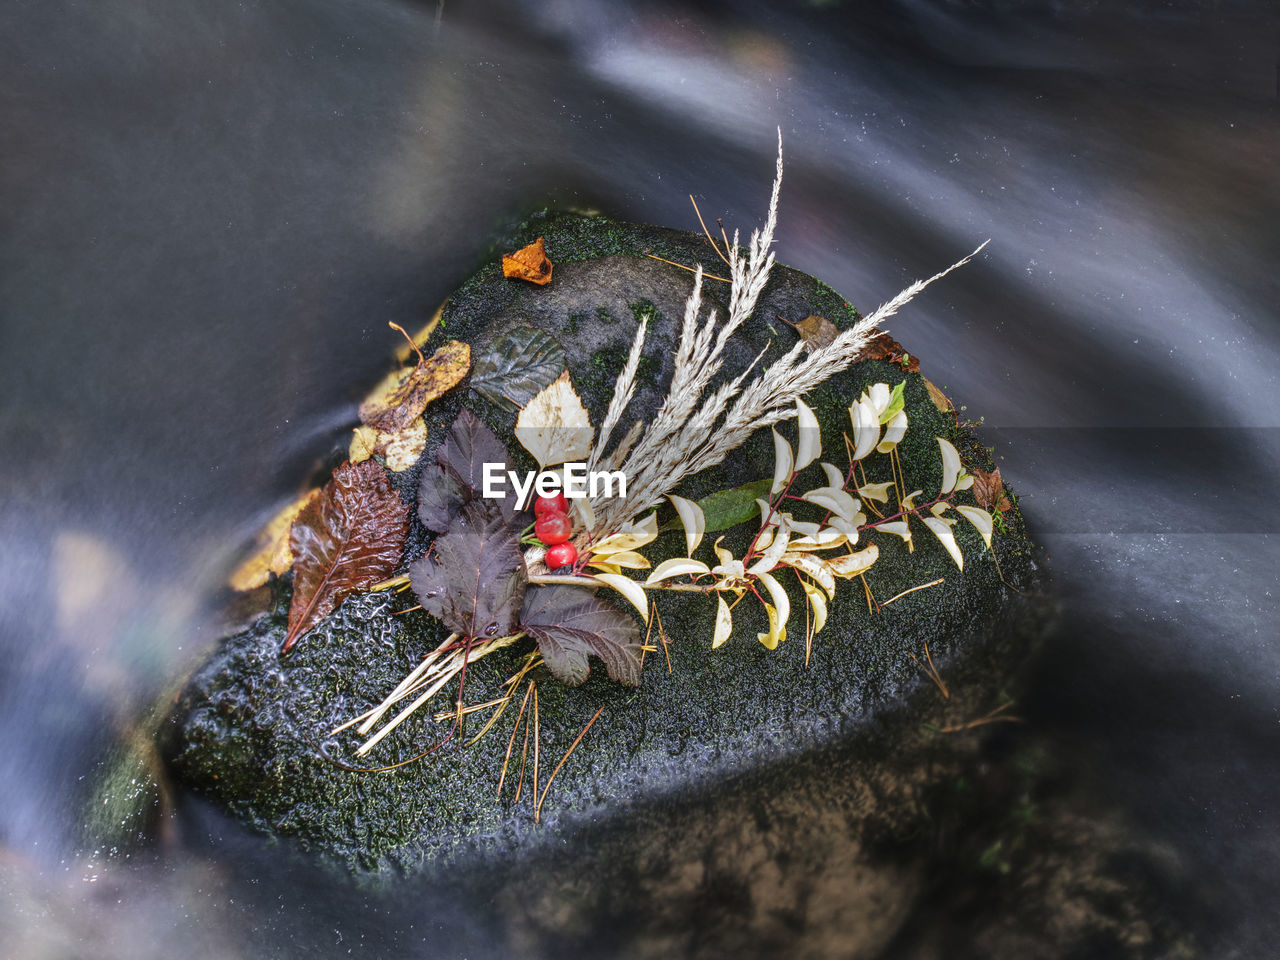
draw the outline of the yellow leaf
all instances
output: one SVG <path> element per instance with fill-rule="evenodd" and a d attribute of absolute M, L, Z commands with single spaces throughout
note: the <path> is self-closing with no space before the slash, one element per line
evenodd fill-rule
<path fill-rule="evenodd" d="M 263 585 L 268 581 L 270 574 L 282 575 L 292 567 L 293 559 L 290 545 L 290 533 L 293 522 L 299 512 L 322 492 L 318 488 L 307 492 L 281 509 L 258 535 L 254 554 L 237 568 L 228 580 L 231 588 L 238 591 L 247 591 Z"/>
<path fill-rule="evenodd" d="M 353 464 L 362 462 L 371 458 L 378 449 L 379 431 L 372 427 L 366 425 L 362 425 L 353 429 L 353 436 L 350 444 L 348 459 Z"/>
<path fill-rule="evenodd" d="M 811 626 L 811 633 L 815 634 L 821 630 L 825 624 L 827 617 L 827 599 L 822 590 L 810 582 L 802 580 L 801 582 L 812 611 L 813 619 Z"/>
<path fill-rule="evenodd" d="M 658 527 L 656 513 L 650 513 L 640 520 L 623 526 L 619 531 L 604 538 L 591 547 L 591 553 L 599 555 L 606 555 L 640 548 L 653 541 L 658 536 Z"/>
<path fill-rule="evenodd" d="M 775 650 L 780 642 L 785 639 L 785 628 L 780 627 L 778 615 L 774 606 L 766 602 L 764 606 L 768 615 L 769 627 L 767 633 L 758 633 L 758 639 L 768 650 Z"/>
<path fill-rule="evenodd" d="M 379 454 L 384 456 L 387 468 L 393 472 L 403 472 L 413 467 L 421 456 L 427 441 L 427 426 L 424 418 L 419 416 L 401 431 L 392 433 L 379 431 L 366 425 L 355 428 L 350 445 L 348 458 L 353 464 L 361 462 Z"/>
<path fill-rule="evenodd" d="M 618 552 L 610 553 L 601 558 L 600 563 L 619 568 L 636 569 L 647 569 L 651 566 L 649 560 L 637 552 L 633 551 L 620 551 Z M 588 563 L 596 563 L 593 559 Z"/>
<path fill-rule="evenodd" d="M 517 439 L 534 457 L 542 468 L 569 462 L 586 460 L 591 452 L 594 431 L 585 408 L 573 387 L 569 374 L 566 370 L 559 378 L 536 395 L 519 413 L 515 429 Z"/>
<path fill-rule="evenodd" d="M 771 574 L 765 573 L 757 576 L 758 581 L 764 585 L 769 593 L 776 611 L 778 629 L 780 634 L 779 639 L 785 639 L 786 629 L 790 614 L 790 603 L 789 598 L 785 590 Z"/>
<path fill-rule="evenodd" d="M 382 432 L 395 433 L 402 431 L 421 415 L 428 404 L 461 382 L 470 369 L 470 346 L 462 341 L 450 341 L 428 358 L 420 358 L 415 367 L 403 367 L 387 375 L 362 403 L 358 411 L 361 422 Z"/>
<path fill-rule="evenodd" d="M 795 569 L 814 579 L 833 599 L 835 592 L 835 583 L 834 574 L 829 564 L 822 558 L 802 553 L 788 553 L 782 557 L 782 563 Z"/>

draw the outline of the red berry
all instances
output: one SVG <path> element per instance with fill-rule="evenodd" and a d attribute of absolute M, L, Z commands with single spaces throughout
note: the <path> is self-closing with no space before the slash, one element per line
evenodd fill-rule
<path fill-rule="evenodd" d="M 549 548 L 545 555 L 545 561 L 549 569 L 553 570 L 576 562 L 578 553 L 574 545 L 568 542 L 563 542 Z"/>
<path fill-rule="evenodd" d="M 535 523 L 535 534 L 540 541 L 547 546 L 551 546 L 565 542 L 570 538 L 572 528 L 571 521 L 564 513 L 556 512 L 548 512 L 541 515 Z"/>
<path fill-rule="evenodd" d="M 569 504 L 563 493 L 558 493 L 553 496 L 538 496 L 535 501 L 533 507 L 536 516 L 541 516 L 548 512 L 556 512 L 568 515 Z"/>

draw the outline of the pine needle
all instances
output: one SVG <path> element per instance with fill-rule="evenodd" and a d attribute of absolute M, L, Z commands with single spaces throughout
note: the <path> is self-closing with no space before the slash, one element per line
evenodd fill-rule
<path fill-rule="evenodd" d="M 552 783 L 560 770 L 605 708 L 601 706 L 587 723 L 554 769 L 548 780 L 535 809 L 535 821 L 540 823 L 540 810 Z"/>

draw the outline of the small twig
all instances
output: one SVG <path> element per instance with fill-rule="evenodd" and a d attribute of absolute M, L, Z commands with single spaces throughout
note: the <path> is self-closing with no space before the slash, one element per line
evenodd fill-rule
<path fill-rule="evenodd" d="M 914 653 L 908 652 L 908 656 L 923 670 L 937 686 L 945 699 L 950 700 L 950 694 L 938 671 L 932 659 L 928 644 L 926 641 L 924 645 L 928 664 L 927 669 L 922 665 Z"/>
<path fill-rule="evenodd" d="M 939 578 L 934 581 L 916 586 L 903 591 L 881 604 L 881 607 L 887 606 L 906 595 L 944 583 L 944 578 Z"/>
<path fill-rule="evenodd" d="M 527 690 L 515 722 L 506 752 L 497 789 L 497 795 L 501 796 L 504 781 L 515 738 L 520 726 L 532 689 L 532 685 Z M 526 736 L 527 734 L 527 723 L 526 725 Z"/>
<path fill-rule="evenodd" d="M 656 603 L 653 606 L 653 611 L 658 623 L 658 628 L 663 647 L 663 651 L 666 657 L 669 676 L 673 671 L 668 647 L 669 642 L 659 614 Z"/>
<path fill-rule="evenodd" d="M 982 717 L 965 723 L 936 728 L 939 733 L 952 733 L 963 732 L 994 723 L 1020 723 L 1024 722 L 1021 718 L 1009 715 L 1003 715 L 1003 711 L 1013 705 L 1013 701 L 1007 701 Z"/>
<path fill-rule="evenodd" d="M 539 750 L 540 736 L 539 713 L 539 697 L 536 687 L 536 682 L 531 681 L 534 687 L 533 700 L 534 738 L 533 791 L 532 795 L 536 800 L 539 790 Z M 539 822 L 538 817 L 539 806 L 535 802 L 535 822 Z"/>
<path fill-rule="evenodd" d="M 689 197 L 703 231 L 718 257 L 727 265 L 731 265 L 725 253 L 722 253 L 708 229 L 701 215 L 697 204 L 692 194 Z M 730 247 L 726 236 L 725 243 L 726 250 Z M 721 223 L 721 227 L 722 235 L 724 232 L 723 227 Z"/>
<path fill-rule="evenodd" d="M 554 769 L 548 780 L 535 809 L 535 821 L 540 823 L 540 810 L 552 783 L 559 772 L 572 753 L 583 739 L 588 731 L 605 708 L 601 706 L 587 723 Z"/>
<path fill-rule="evenodd" d="M 408 342 L 413 351 L 417 353 L 418 359 L 420 365 L 425 363 L 425 359 L 418 345 L 402 326 L 394 322 L 389 322 L 388 325 L 402 334 Z"/>
<path fill-rule="evenodd" d="M 677 267 L 685 271 L 696 273 L 696 269 L 684 265 L 653 254 L 646 254 L 645 256 Z M 703 277 L 729 283 L 733 282 L 727 278 L 703 272 Z"/>
<path fill-rule="evenodd" d="M 393 611 L 391 615 L 396 616 L 406 614 L 410 612 L 418 611 L 424 609 L 420 604 L 415 606 L 398 611 Z"/>

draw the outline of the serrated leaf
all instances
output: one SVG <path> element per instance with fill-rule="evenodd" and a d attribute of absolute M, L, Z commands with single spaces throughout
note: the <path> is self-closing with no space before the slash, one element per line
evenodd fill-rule
<path fill-rule="evenodd" d="M 470 386 L 491 403 L 514 410 L 521 408 L 542 390 L 555 381 L 566 368 L 566 356 L 560 344 L 545 332 L 521 326 L 499 337 L 474 363 Z"/>
<path fill-rule="evenodd" d="M 485 462 L 502 463 L 505 470 L 509 462 L 507 450 L 491 429 L 464 407 L 455 420 L 446 438 L 436 450 L 436 465 L 425 467 L 419 480 L 418 515 L 425 527 L 433 532 L 442 533 L 449 529 L 452 518 L 462 506 L 478 497 L 483 487 L 483 470 Z M 490 501 L 501 506 L 504 517 L 510 520 L 516 513 L 514 492 L 506 484 L 503 497 Z"/>
<path fill-rule="evenodd" d="M 685 532 L 687 552 L 690 557 L 699 544 L 706 530 L 706 519 L 702 508 L 696 503 L 685 498 L 669 494 L 668 499 L 675 508 Z"/>
<path fill-rule="evenodd" d="M 718 605 L 713 638 L 712 649 L 718 648 L 730 637 L 732 630 L 732 621 L 730 609 L 723 596 L 717 593 Z"/>
<path fill-rule="evenodd" d="M 609 676 L 615 681 L 634 686 L 640 684 L 642 637 L 635 621 L 621 610 L 584 589 L 572 586 L 534 587 L 527 592 L 521 617 L 521 627 L 537 642 L 544 661 L 553 675 L 566 685 L 575 686 L 585 681 L 589 673 L 588 655 L 594 655 L 603 661 Z"/>
<path fill-rule="evenodd" d="M 813 462 L 821 452 L 821 436 L 819 423 L 812 410 L 798 397 L 796 402 L 797 418 L 797 445 L 794 465 L 793 469 L 797 471 L 803 469 Z"/>
<path fill-rule="evenodd" d="M 294 558 L 294 579 L 284 651 L 341 604 L 353 592 L 366 589 L 391 576 L 399 565 L 409 528 L 409 509 L 391 487 L 386 472 L 374 461 L 358 464 L 342 463 L 316 498 L 308 501 L 295 518 L 290 532 L 290 550 Z"/>
<path fill-rule="evenodd" d="M 921 518 L 922 522 L 931 530 L 954 560 L 960 570 L 964 570 L 963 556 L 956 542 L 949 523 L 945 520 L 932 516 Z"/>
<path fill-rule="evenodd" d="M 411 585 L 424 609 L 439 619 L 451 630 L 464 636 L 489 639 L 508 635 L 516 630 L 528 579 L 525 561 L 517 538 L 496 501 L 477 499 L 466 503 L 452 519 L 448 531 L 434 541 L 431 552 L 410 566 Z"/>
<path fill-rule="evenodd" d="M 552 383 L 537 394 L 521 409 L 516 422 L 515 433 L 518 440 L 543 468 L 568 462 L 587 459 L 591 453 L 594 431 L 587 412 L 566 370 Z"/>
<path fill-rule="evenodd" d="M 428 404 L 462 381 L 470 368 L 470 345 L 460 341 L 450 341 L 428 358 L 420 358 L 416 366 L 403 368 L 388 375 L 362 403 L 358 411 L 361 422 L 384 433 L 396 434 L 405 430 L 421 415 Z"/>

